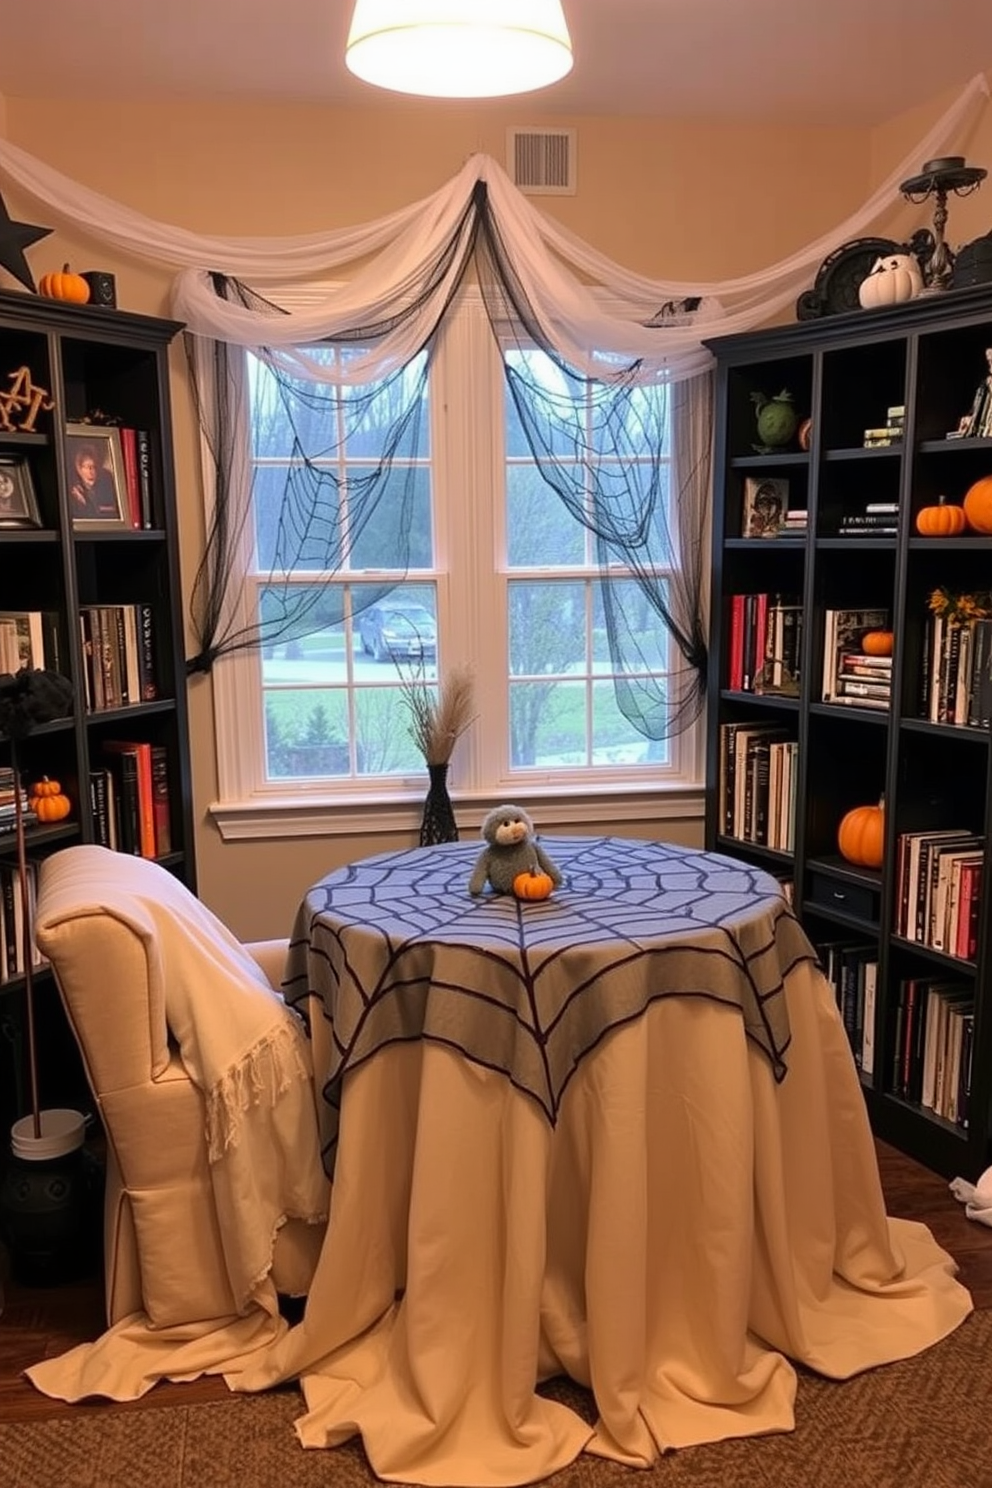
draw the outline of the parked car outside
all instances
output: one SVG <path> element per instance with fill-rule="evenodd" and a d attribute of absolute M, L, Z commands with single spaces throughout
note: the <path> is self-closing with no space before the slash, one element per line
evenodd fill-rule
<path fill-rule="evenodd" d="M 371 606 L 360 614 L 358 621 L 361 644 L 364 652 L 379 662 L 412 659 L 431 661 L 436 660 L 437 638 L 435 619 L 425 607 L 415 602 L 398 600 L 386 600 Z"/>

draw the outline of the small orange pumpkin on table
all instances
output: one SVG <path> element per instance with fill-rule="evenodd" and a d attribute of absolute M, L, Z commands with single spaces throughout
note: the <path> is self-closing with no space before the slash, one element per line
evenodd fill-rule
<path fill-rule="evenodd" d="M 861 805 L 853 808 L 844 815 L 838 828 L 837 841 L 841 856 L 854 865 L 880 869 L 884 859 L 884 800 L 880 799 L 877 805 Z"/>
<path fill-rule="evenodd" d="M 519 874 L 514 878 L 512 888 L 513 893 L 518 899 L 535 901 L 547 899 L 551 894 L 555 886 L 554 882 L 550 875 L 540 870 L 529 870 Z"/>
<path fill-rule="evenodd" d="M 65 819 L 71 813 L 72 805 L 70 798 L 62 792 L 61 783 L 57 780 L 44 776 L 30 786 L 28 800 L 30 808 L 41 823 L 52 824 Z"/>
<path fill-rule="evenodd" d="M 918 511 L 915 525 L 919 534 L 926 536 L 954 536 L 963 532 L 967 524 L 965 509 L 958 505 L 948 503 L 944 495 L 939 495 L 936 504 L 923 507 Z"/>

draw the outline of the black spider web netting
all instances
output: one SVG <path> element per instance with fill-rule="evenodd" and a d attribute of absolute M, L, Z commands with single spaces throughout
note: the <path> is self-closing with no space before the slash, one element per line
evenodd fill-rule
<path fill-rule="evenodd" d="M 455 232 L 439 250 L 430 274 L 396 314 L 287 355 L 261 346 L 251 353 L 223 343 L 188 343 L 190 375 L 216 480 L 213 513 L 191 601 L 199 649 L 187 669 L 205 672 L 221 654 L 297 639 L 342 621 L 346 587 L 323 579 L 377 568 L 370 551 L 388 543 L 391 574 L 347 589 L 352 610 L 373 605 L 406 577 L 415 560 L 429 510 L 426 465 L 430 375 L 445 311 L 471 264 L 502 356 L 508 396 L 508 442 L 588 534 L 617 705 L 638 733 L 657 741 L 678 734 L 699 714 L 705 690 L 706 646 L 701 606 L 703 512 L 709 484 L 709 425 L 692 400 L 701 391 L 686 383 L 648 382 L 637 363 L 607 363 L 597 379 L 578 374 L 557 355 L 524 293 L 479 184 Z M 355 366 L 398 320 L 420 316 L 445 278 L 450 286 L 440 313 L 424 325 L 419 350 L 404 366 L 357 381 Z M 257 610 L 247 618 L 239 601 L 239 580 L 248 543 L 253 545 L 256 573 L 264 575 Z M 238 281 L 216 276 L 216 293 L 268 316 L 282 310 Z"/>

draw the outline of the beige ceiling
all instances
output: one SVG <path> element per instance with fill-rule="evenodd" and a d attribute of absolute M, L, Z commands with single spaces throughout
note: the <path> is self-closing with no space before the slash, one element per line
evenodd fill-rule
<path fill-rule="evenodd" d="M 542 113 L 778 117 L 809 123 L 878 123 L 992 68 L 992 0 L 563 0 L 574 43 L 575 67 L 568 79 L 530 99 Z M 40 0 L 0 0 L 0 92 L 6 96 L 248 98 L 380 107 L 409 101 L 352 80 L 341 60 L 352 0 Z"/>

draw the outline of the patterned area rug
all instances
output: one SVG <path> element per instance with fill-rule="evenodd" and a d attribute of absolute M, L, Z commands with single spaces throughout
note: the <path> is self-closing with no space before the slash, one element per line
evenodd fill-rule
<path fill-rule="evenodd" d="M 858 1488 L 992 1488 L 989 1411 L 992 1394 L 992 1310 L 974 1313 L 950 1338 L 921 1355 L 837 1384 L 803 1372 L 800 1377 L 794 1433 L 706 1445 L 666 1455 L 646 1474 L 586 1456 L 547 1481 L 554 1488 L 836 1488 L 843 1483 Z M 331 1451 L 303 1450 L 291 1427 L 303 1402 L 295 1388 L 189 1407 L 122 1409 L 100 1407 L 33 1424 L 0 1425 L 0 1488 L 195 1488 L 269 1488 L 282 1483 L 297 1488 L 370 1488 L 377 1483 L 357 1439 Z M 592 1419 L 592 1397 L 569 1381 L 555 1381 L 545 1391 Z"/>

